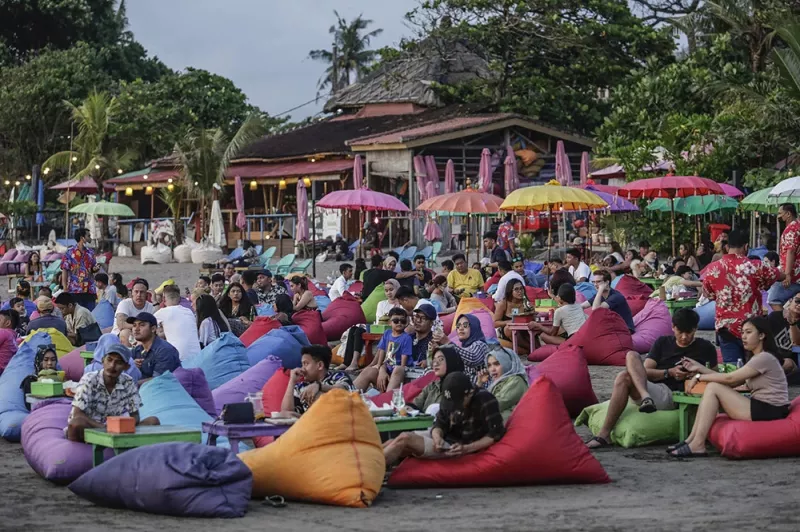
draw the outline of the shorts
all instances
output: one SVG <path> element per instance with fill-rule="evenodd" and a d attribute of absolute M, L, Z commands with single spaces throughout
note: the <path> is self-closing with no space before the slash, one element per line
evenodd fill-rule
<path fill-rule="evenodd" d="M 751 398 L 751 417 L 752 421 L 769 421 L 783 419 L 787 417 L 790 409 L 790 405 L 777 406 Z"/>
<path fill-rule="evenodd" d="M 800 292 L 800 284 L 792 283 L 786 289 L 781 282 L 775 282 L 768 291 L 767 300 L 769 304 L 776 304 L 783 305 L 790 299 Z"/>
<path fill-rule="evenodd" d="M 443 452 L 439 452 L 434 449 L 434 442 L 432 436 L 432 429 L 428 429 L 423 431 L 414 431 L 414 434 L 424 439 L 424 451 L 422 455 L 416 457 L 416 458 L 429 459 L 440 459 L 449 458 L 450 456 Z"/>
<path fill-rule="evenodd" d="M 647 391 L 658 410 L 673 410 L 677 408 L 672 398 L 672 391 L 666 384 L 660 383 L 655 383 L 648 381 L 647 384 Z M 641 398 L 640 400 L 634 401 L 637 405 L 641 405 Z"/>

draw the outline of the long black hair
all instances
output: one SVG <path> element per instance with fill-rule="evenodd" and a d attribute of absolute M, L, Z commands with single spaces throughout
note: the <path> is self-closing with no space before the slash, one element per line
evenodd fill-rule
<path fill-rule="evenodd" d="M 207 318 L 211 318 L 218 326 L 221 332 L 227 332 L 230 330 L 226 321 L 222 316 L 212 295 L 204 294 L 195 300 L 195 305 L 197 313 L 197 326 L 199 331 L 201 323 Z"/>
<path fill-rule="evenodd" d="M 276 313 L 276 318 L 285 325 L 293 324 L 291 319 L 294 312 L 293 299 L 286 294 L 280 294 L 276 296 L 274 305 Z M 285 319 L 281 316 L 284 315 Z"/>
<path fill-rule="evenodd" d="M 509 280 L 506 286 L 504 297 L 505 301 L 509 302 L 513 301 L 513 293 L 514 289 L 518 284 L 523 286 L 524 291 L 524 283 L 516 278 L 512 278 L 514 279 Z M 523 302 L 526 298 L 526 295 L 523 293 Z"/>
<path fill-rule="evenodd" d="M 253 312 L 253 308 L 245 290 L 241 284 L 234 282 L 229 285 L 225 293 L 220 300 L 219 309 L 227 318 L 247 317 L 249 319 Z M 238 316 L 232 316 L 233 303 L 229 295 L 232 288 L 239 288 L 242 294 L 242 297 L 239 303 L 239 311 Z"/>
<path fill-rule="evenodd" d="M 779 350 L 770 326 L 769 319 L 763 316 L 754 316 L 744 321 L 743 325 L 750 323 L 760 334 L 764 334 L 764 338 L 762 341 L 763 352 L 767 352 L 774 356 L 782 365 L 783 361 L 779 355 Z M 752 352 L 747 351 L 750 355 L 748 358 L 753 356 Z"/>

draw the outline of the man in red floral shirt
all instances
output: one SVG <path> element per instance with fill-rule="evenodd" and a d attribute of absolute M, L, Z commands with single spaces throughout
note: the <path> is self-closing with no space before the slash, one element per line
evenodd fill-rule
<path fill-rule="evenodd" d="M 798 257 L 800 246 L 800 222 L 797 218 L 797 213 L 795 205 L 787 203 L 779 206 L 778 216 L 786 225 L 780 239 L 779 250 L 781 271 L 785 273 L 785 279 L 780 283 L 775 283 L 770 289 L 768 295 L 768 302 L 774 310 L 782 310 L 784 304 L 800 291 L 800 261 Z"/>
<path fill-rule="evenodd" d="M 94 278 L 97 268 L 94 251 L 86 245 L 89 230 L 82 228 L 75 231 L 76 245 L 69 248 L 62 259 L 61 266 L 62 272 L 61 283 L 64 291 L 73 295 L 74 301 L 90 311 L 94 309 L 96 304 L 96 286 Z"/>
<path fill-rule="evenodd" d="M 498 227 L 497 234 L 497 245 L 511 257 L 516 256 L 516 249 L 515 245 L 516 233 L 513 225 L 511 221 L 511 216 L 507 215 L 503 223 Z"/>
<path fill-rule="evenodd" d="M 751 317 L 762 315 L 762 296 L 761 291 L 784 279 L 784 274 L 776 268 L 770 267 L 761 262 L 747 259 L 748 235 L 738 230 L 730 233 L 728 240 L 730 253 L 723 256 L 720 260 L 709 265 L 703 281 L 703 288 L 709 299 L 716 301 L 715 327 L 717 334 L 717 341 L 725 363 L 736 363 L 740 358 L 744 362 L 745 355 L 741 337 L 742 326 L 744 321 Z"/>

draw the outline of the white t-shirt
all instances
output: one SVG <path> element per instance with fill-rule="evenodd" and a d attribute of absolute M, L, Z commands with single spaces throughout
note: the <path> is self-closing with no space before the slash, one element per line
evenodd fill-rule
<path fill-rule="evenodd" d="M 577 268 L 570 266 L 569 268 L 569 272 L 574 278 L 577 283 L 581 278 L 586 278 L 588 282 L 591 278 L 591 274 L 592 275 L 590 267 L 585 263 L 581 260 Z"/>
<path fill-rule="evenodd" d="M 569 337 L 576 333 L 588 318 L 581 305 L 576 303 L 559 307 L 554 311 L 553 325 L 562 327 Z"/>
<path fill-rule="evenodd" d="M 525 286 L 525 281 L 521 275 L 514 271 L 510 271 L 501 277 L 498 283 L 496 292 L 494 294 L 493 298 L 495 302 L 500 302 L 505 298 L 505 294 L 508 282 L 513 279 L 517 279 L 521 281 Z"/>
<path fill-rule="evenodd" d="M 221 336 L 222 332 L 218 324 L 210 317 L 204 319 L 199 328 L 199 341 L 203 346 L 207 346 L 216 340 Z"/>
<path fill-rule="evenodd" d="M 154 315 L 158 323 L 162 325 L 167 342 L 173 345 L 178 351 L 181 360 L 185 360 L 194 356 L 200 352 L 200 344 L 198 339 L 196 318 L 192 310 L 179 305 L 165 307 L 157 311 Z"/>
<path fill-rule="evenodd" d="M 339 276 L 333 284 L 329 292 L 329 299 L 333 301 L 344 294 L 353 282 L 352 280 L 349 281 L 345 280 L 343 276 Z"/>
<path fill-rule="evenodd" d="M 137 309 L 134 305 L 132 298 L 126 298 L 120 302 L 116 310 L 115 317 L 121 314 L 127 317 L 135 316 L 142 312 L 154 314 L 155 310 L 154 306 L 148 301 L 146 301 L 142 309 Z M 115 320 L 114 326 L 112 330 L 112 334 L 118 334 L 120 330 Z"/>

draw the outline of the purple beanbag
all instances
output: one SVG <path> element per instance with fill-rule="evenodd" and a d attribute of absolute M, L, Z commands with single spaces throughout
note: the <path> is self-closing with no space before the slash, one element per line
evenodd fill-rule
<path fill-rule="evenodd" d="M 163 443 L 129 450 L 91 470 L 69 485 L 69 489 L 77 495 L 98 505 L 114 508 L 125 508 L 149 513 L 185 517 L 241 517 L 245 515 L 251 495 L 252 485 L 252 472 L 230 450 L 190 443 Z"/>
<path fill-rule="evenodd" d="M 65 371 L 66 380 L 71 380 L 75 382 L 79 382 L 83 375 L 84 369 L 84 361 L 80 354 L 80 353 L 86 346 L 82 346 L 75 349 L 61 358 L 58 362 L 61 369 Z"/>
<path fill-rule="evenodd" d="M 211 390 L 202 369 L 198 368 L 194 368 L 190 369 L 179 367 L 172 373 L 175 377 L 189 394 L 205 412 L 214 417 L 218 416 Z"/>
<path fill-rule="evenodd" d="M 221 411 L 225 404 L 243 402 L 248 393 L 253 393 L 260 392 L 266 383 L 276 371 L 282 367 L 281 359 L 273 356 L 269 356 L 243 373 L 212 391 L 213 398 L 213 402 L 216 406 L 216 411 L 211 415 L 215 416 Z"/>
<path fill-rule="evenodd" d="M 649 300 L 641 311 L 635 315 L 633 319 L 635 328 L 635 332 L 632 336 L 633 350 L 639 353 L 648 353 L 658 338 L 662 336 L 673 334 L 671 316 L 669 310 L 664 302 L 659 299 L 655 298 Z"/>
<path fill-rule="evenodd" d="M 63 433 L 71 408 L 71 400 L 63 398 L 37 403 L 22 425 L 21 436 L 22 450 L 27 461 L 37 474 L 50 481 L 60 484 L 66 484 L 74 480 L 93 467 L 91 445 L 67 440 Z M 114 456 L 112 450 L 107 450 L 104 458 L 109 459 Z"/>

